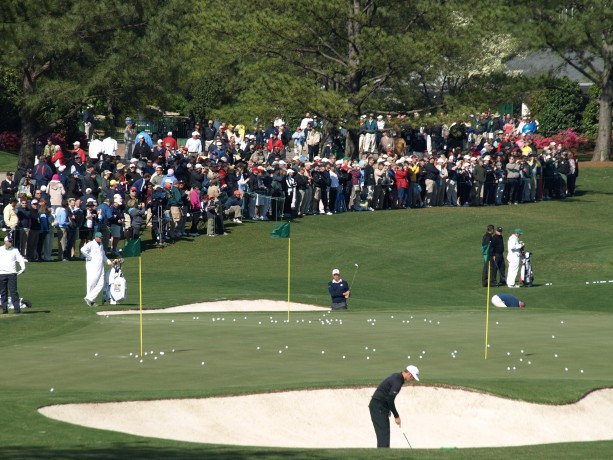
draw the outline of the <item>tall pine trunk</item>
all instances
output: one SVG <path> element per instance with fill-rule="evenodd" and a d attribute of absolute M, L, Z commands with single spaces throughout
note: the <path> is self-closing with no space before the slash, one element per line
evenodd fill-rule
<path fill-rule="evenodd" d="M 598 131 L 594 153 L 591 161 L 608 161 L 611 151 L 611 136 L 612 114 L 613 92 L 613 75 L 609 75 L 601 92 L 599 102 L 599 118 Z"/>

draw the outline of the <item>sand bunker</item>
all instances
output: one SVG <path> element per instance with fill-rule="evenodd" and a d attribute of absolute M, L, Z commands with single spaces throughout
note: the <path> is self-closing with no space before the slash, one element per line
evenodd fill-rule
<path fill-rule="evenodd" d="M 191 304 L 160 309 L 143 309 L 143 314 L 178 313 L 234 312 L 278 312 L 287 311 L 288 305 L 286 301 L 261 300 L 224 300 L 218 301 Z M 290 302 L 290 309 L 292 312 L 303 311 L 327 311 L 331 308 Z M 134 310 L 121 310 L 97 311 L 97 315 L 116 315 L 139 314 L 139 309 Z"/>
<path fill-rule="evenodd" d="M 331 389 L 196 399 L 89 404 L 73 404 L 44 407 L 38 411 L 50 418 L 94 428 L 118 431 L 143 436 L 194 442 L 235 445 L 316 448 L 353 448 L 376 447 L 376 441 L 367 406 L 374 388 Z M 413 448 L 478 447 L 510 446 L 613 439 L 613 426 L 610 422 L 610 415 L 613 411 L 613 389 L 595 391 L 575 404 L 553 406 L 514 401 L 465 390 L 407 386 L 395 400 L 403 421 L 402 430 L 392 424 L 391 447 L 409 448 L 402 432 L 406 434 Z"/>

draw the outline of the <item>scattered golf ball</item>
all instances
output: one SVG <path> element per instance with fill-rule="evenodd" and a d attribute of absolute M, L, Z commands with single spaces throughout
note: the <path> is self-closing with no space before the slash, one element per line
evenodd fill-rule
<path fill-rule="evenodd" d="M 144 356 L 147 356 L 148 353 L 146 352 L 145 351 Z"/>
<path fill-rule="evenodd" d="M 143 363 L 143 360 L 142 359 L 138 362 Z"/>
<path fill-rule="evenodd" d="M 204 360 L 202 363 L 201 361 L 201 365 L 205 365 L 205 364 Z"/>
<path fill-rule="evenodd" d="M 372 348 L 374 349 L 371 351 L 376 352 L 376 349 Z"/>
<path fill-rule="evenodd" d="M 324 354 L 325 354 L 325 351 L 323 349 L 321 353 Z"/>
<path fill-rule="evenodd" d="M 411 359 L 411 358 L 410 354 L 408 357 L 407 355 L 407 359 Z"/>
<path fill-rule="evenodd" d="M 391 319 L 394 319 L 394 316 L 391 316 Z"/>
<path fill-rule="evenodd" d="M 498 323 L 500 322 L 496 321 L 496 325 L 500 324 Z"/>
<path fill-rule="evenodd" d="M 262 325 L 260 324 L 262 324 L 260 320 L 258 324 Z M 310 322 L 310 321 L 309 320 L 309 322 Z"/>
<path fill-rule="evenodd" d="M 54 392 L 54 388 L 50 388 L 50 392 Z"/>
<path fill-rule="evenodd" d="M 365 350 L 368 350 L 368 346 L 367 347 L 366 345 Z"/>
<path fill-rule="evenodd" d="M 342 359 L 346 359 L 346 356 L 344 355 L 343 354 Z"/>
<path fill-rule="evenodd" d="M 175 351 L 175 349 L 172 349 L 173 354 Z"/>
<path fill-rule="evenodd" d="M 369 360 L 371 358 L 367 356 L 366 359 Z"/>
<path fill-rule="evenodd" d="M 166 353 L 162 351 L 161 350 L 159 354 L 162 356 L 166 355 L 164 354 Z"/>
<path fill-rule="evenodd" d="M 260 350 L 260 346 L 256 346 L 258 347 L 255 349 Z"/>
<path fill-rule="evenodd" d="M 523 349 L 519 351 L 521 352 L 519 353 L 522 353 L 523 355 L 524 351 Z"/>
<path fill-rule="evenodd" d="M 98 355 L 98 353 L 95 353 L 94 356 L 97 357 Z"/>
<path fill-rule="evenodd" d="M 566 366 L 565 371 L 568 371 L 568 368 Z"/>
<path fill-rule="evenodd" d="M 554 357 L 556 358 L 559 356 L 556 354 L 554 354 Z"/>
<path fill-rule="evenodd" d="M 156 356 L 155 355 L 154 360 L 157 360 L 159 358 Z"/>
<path fill-rule="evenodd" d="M 513 370 L 516 370 L 516 368 L 517 367 L 513 366 Z"/>
<path fill-rule="evenodd" d="M 520 358 L 519 361 L 522 362 L 523 362 L 523 358 Z"/>
<path fill-rule="evenodd" d="M 422 354 L 426 354 L 426 351 L 422 351 Z"/>
<path fill-rule="evenodd" d="M 172 320 L 171 319 L 171 323 L 174 323 L 176 321 Z"/>
<path fill-rule="evenodd" d="M 510 356 L 512 354 L 509 352 L 507 352 L 507 356 Z"/>
<path fill-rule="evenodd" d="M 509 371 L 512 369 L 509 367 L 507 367 L 507 370 Z"/>
<path fill-rule="evenodd" d="M 555 335 L 552 335 L 552 339 L 555 339 Z"/>
<path fill-rule="evenodd" d="M 583 375 L 584 371 L 583 368 L 582 370 L 581 368 L 580 373 L 582 373 Z"/>
<path fill-rule="evenodd" d="M 562 320 L 559 322 L 562 324 L 564 324 L 564 321 Z"/>
<path fill-rule="evenodd" d="M 528 361 L 528 364 L 531 365 L 531 361 Z"/>
<path fill-rule="evenodd" d="M 133 353 L 131 352 L 130 351 L 129 356 L 133 356 Z"/>

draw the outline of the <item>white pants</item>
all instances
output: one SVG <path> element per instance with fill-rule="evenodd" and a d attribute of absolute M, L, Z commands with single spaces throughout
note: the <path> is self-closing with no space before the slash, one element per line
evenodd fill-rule
<path fill-rule="evenodd" d="M 507 286 L 511 286 L 515 285 L 515 281 L 520 267 L 520 256 L 514 257 L 507 257 L 508 264 L 507 281 Z"/>
<path fill-rule="evenodd" d="M 498 295 L 494 295 L 491 300 L 492 304 L 497 307 L 504 308 L 508 307 L 506 305 Z"/>
<path fill-rule="evenodd" d="M 104 286 L 104 267 L 101 263 L 99 264 L 93 264 L 89 262 L 86 262 L 86 283 L 87 293 L 85 297 L 88 301 L 94 302 Z"/>

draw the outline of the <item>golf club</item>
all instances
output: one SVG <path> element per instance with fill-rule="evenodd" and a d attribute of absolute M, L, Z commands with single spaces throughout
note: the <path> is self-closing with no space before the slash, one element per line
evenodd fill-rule
<path fill-rule="evenodd" d="M 404 431 L 402 431 L 403 434 L 410 448 L 412 449 L 412 447 Z"/>
<path fill-rule="evenodd" d="M 355 270 L 350 286 L 351 290 L 353 287 L 355 278 L 359 268 L 359 266 L 356 262 L 355 266 Z"/>

